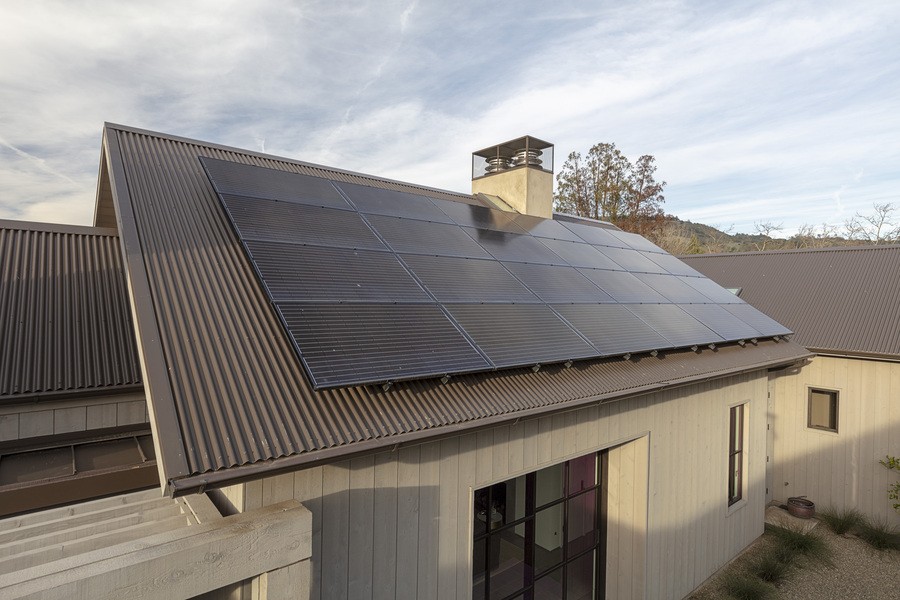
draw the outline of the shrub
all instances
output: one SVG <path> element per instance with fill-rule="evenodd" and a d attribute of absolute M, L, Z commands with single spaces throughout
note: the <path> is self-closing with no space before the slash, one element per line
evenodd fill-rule
<path fill-rule="evenodd" d="M 899 512 L 900 512 L 900 481 L 888 486 L 888 498 L 893 501 L 893 508 Z M 895 470 L 900 472 L 900 458 L 895 457 L 888 455 L 885 460 L 879 461 L 882 465 L 891 470 Z"/>
<path fill-rule="evenodd" d="M 827 508 L 819 513 L 819 517 L 835 534 L 844 534 L 849 531 L 857 529 L 864 521 L 863 515 L 858 511 L 854 509 L 845 509 L 839 510 L 831 508 Z"/>
<path fill-rule="evenodd" d="M 762 600 L 773 597 L 774 589 L 758 579 L 742 574 L 731 572 L 723 576 L 723 589 L 729 596 L 737 600 Z"/>
<path fill-rule="evenodd" d="M 777 584 L 781 582 L 789 575 L 791 567 L 791 561 L 787 553 L 779 552 L 783 547 L 780 546 L 775 548 L 773 552 L 762 555 L 752 562 L 748 567 L 748 571 L 762 580 L 773 584 Z"/>
<path fill-rule="evenodd" d="M 874 548 L 881 551 L 890 550 L 900 550 L 900 533 L 895 529 L 891 527 L 883 520 L 876 520 L 874 521 L 866 520 L 858 527 L 858 536 Z"/>
<path fill-rule="evenodd" d="M 782 547 L 783 556 L 794 555 L 802 555 L 808 558 L 830 565 L 831 550 L 826 541 L 812 532 L 804 532 L 792 529 L 772 526 L 767 526 L 774 536 L 778 545 Z"/>

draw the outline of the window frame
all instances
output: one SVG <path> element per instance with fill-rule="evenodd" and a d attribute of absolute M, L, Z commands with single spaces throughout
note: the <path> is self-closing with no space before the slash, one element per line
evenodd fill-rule
<path fill-rule="evenodd" d="M 743 402 L 729 407 L 728 417 L 729 421 L 728 436 L 728 452 L 727 499 L 727 507 L 732 510 L 744 500 L 744 492 L 746 485 L 747 450 L 746 446 L 747 438 L 747 410 L 748 402 Z"/>
<path fill-rule="evenodd" d="M 808 386 L 807 403 L 807 428 L 817 431 L 837 434 L 839 431 L 840 419 L 839 421 L 840 390 Z M 812 420 L 813 416 L 813 393 L 824 394 L 830 396 L 829 405 L 829 412 L 834 424 L 834 428 L 830 427 L 813 424 Z"/>
<path fill-rule="evenodd" d="M 536 584 L 539 580 L 556 572 L 562 573 L 561 585 L 564 596 L 568 585 L 567 570 L 586 555 L 594 554 L 595 586 L 592 596 L 594 600 L 605 599 L 606 579 L 605 575 L 606 523 L 606 512 L 604 491 L 608 472 L 607 459 L 608 449 L 588 453 L 578 457 L 472 490 L 472 507 L 474 520 L 478 518 L 478 493 L 483 492 L 489 506 L 493 505 L 492 497 L 496 486 L 504 485 L 519 478 L 523 478 L 525 508 L 524 515 L 504 523 L 495 528 L 487 527 L 483 534 L 473 530 L 471 554 L 473 574 L 478 571 L 475 562 L 477 545 L 481 542 L 484 555 L 485 598 L 489 597 L 490 591 L 491 569 L 490 565 L 491 541 L 502 531 L 524 527 L 524 561 L 532 570 L 526 573 L 522 588 L 510 593 L 505 599 L 530 599 L 535 597 Z M 596 535 L 594 543 L 589 547 L 572 551 L 571 540 L 560 545 L 561 557 L 557 563 L 537 567 L 535 554 L 535 525 L 538 514 L 547 509 L 559 506 L 563 516 L 562 533 L 564 541 L 568 539 L 569 516 L 570 503 L 590 494 L 595 496 L 594 531 Z M 537 504 L 537 476 L 540 471 L 562 465 L 562 481 L 564 486 L 560 496 Z M 596 481 L 592 484 L 578 489 L 570 488 L 570 464 L 587 456 L 595 456 Z"/>

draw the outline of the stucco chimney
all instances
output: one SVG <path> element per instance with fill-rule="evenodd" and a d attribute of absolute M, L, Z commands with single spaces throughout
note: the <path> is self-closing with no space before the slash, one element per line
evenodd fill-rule
<path fill-rule="evenodd" d="M 503 201 L 494 203 L 499 207 L 510 208 L 520 213 L 545 218 L 552 218 L 553 171 L 553 145 L 530 136 L 525 136 L 518 139 L 484 149 L 473 153 L 472 174 L 472 193 L 498 197 Z"/>

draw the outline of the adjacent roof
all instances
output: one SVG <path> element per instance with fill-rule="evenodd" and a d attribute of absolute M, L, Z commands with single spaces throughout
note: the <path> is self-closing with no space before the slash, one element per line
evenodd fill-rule
<path fill-rule="evenodd" d="M 610 358 L 581 362 L 568 369 L 560 365 L 538 370 L 522 369 L 455 376 L 445 383 L 435 379 L 401 382 L 386 390 L 378 386 L 357 386 L 315 391 L 311 385 L 288 336 L 203 169 L 200 156 L 368 186 L 482 205 L 476 198 L 110 124 L 105 128 L 96 220 L 107 224 L 114 215 L 123 242 L 140 352 L 147 376 L 146 386 L 162 470 L 170 491 L 181 493 L 207 485 L 217 485 L 379 447 L 590 402 L 621 397 L 713 377 L 792 363 L 809 354 L 791 342 L 766 341 L 699 351 L 673 351 L 654 357 Z"/>
<path fill-rule="evenodd" d="M 741 288 L 741 298 L 795 331 L 794 341 L 820 353 L 900 357 L 900 246 L 866 246 L 727 254 L 702 255 L 682 257 L 684 261 L 724 287 Z"/>
<path fill-rule="evenodd" d="M 118 239 L 115 230 L 109 229 L 0 220 L 0 376 L 0 401 L 18 401 L 40 397 L 120 391 L 140 386 L 141 378 Z"/>

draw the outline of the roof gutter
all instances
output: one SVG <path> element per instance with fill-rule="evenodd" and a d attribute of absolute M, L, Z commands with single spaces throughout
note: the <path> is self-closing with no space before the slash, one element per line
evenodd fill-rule
<path fill-rule="evenodd" d="M 467 422 L 443 426 L 438 431 L 427 429 L 318 450 L 254 464 L 240 466 L 203 474 L 168 480 L 164 489 L 168 495 L 176 497 L 249 481 L 346 459 L 387 448 L 397 449 L 402 446 L 443 439 L 464 433 L 469 433 L 513 421 L 569 411 L 594 404 L 601 404 L 630 399 L 659 391 L 675 389 L 716 379 L 769 369 L 789 367 L 803 363 L 815 355 L 810 352 L 792 358 L 757 363 L 730 370 L 713 372 L 649 384 L 623 391 L 595 395 L 569 401 L 559 404 L 540 407 L 479 419 L 477 425 Z"/>

